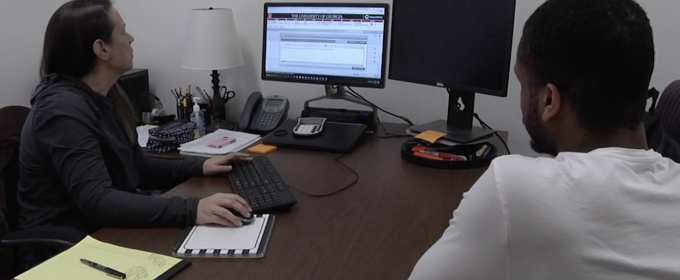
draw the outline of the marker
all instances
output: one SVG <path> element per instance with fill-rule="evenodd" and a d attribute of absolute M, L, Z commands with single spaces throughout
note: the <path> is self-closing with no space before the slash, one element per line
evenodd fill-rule
<path fill-rule="evenodd" d="M 419 152 L 414 152 L 413 155 L 419 157 L 432 160 L 440 161 L 444 161 L 444 159 L 442 158 L 427 154 Z"/>
<path fill-rule="evenodd" d="M 489 150 L 490 150 L 488 146 L 485 143 L 481 148 L 477 150 L 475 154 L 477 157 L 481 157 L 486 156 L 485 153 Z"/>
<path fill-rule="evenodd" d="M 418 151 L 421 153 L 428 154 L 433 156 L 442 158 L 446 160 L 457 161 L 467 161 L 467 157 L 459 155 L 447 153 L 424 150 L 422 151 Z"/>
<path fill-rule="evenodd" d="M 85 259 L 80 259 L 81 263 L 82 263 L 96 269 L 106 273 L 107 275 L 120 279 L 124 279 L 126 278 L 126 274 L 113 269 L 96 263 Z"/>

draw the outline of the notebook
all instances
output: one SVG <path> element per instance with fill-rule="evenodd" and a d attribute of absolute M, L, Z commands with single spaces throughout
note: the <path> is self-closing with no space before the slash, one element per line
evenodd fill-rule
<path fill-rule="evenodd" d="M 239 151 L 247 147 L 260 140 L 260 136 L 253 134 L 219 129 L 214 132 L 208 134 L 202 137 L 181 145 L 178 149 L 181 154 L 195 156 L 212 157 L 222 155 L 233 152 Z M 209 144 L 213 141 L 225 137 L 229 137 L 235 139 L 235 142 L 219 148 L 210 147 Z"/>
<path fill-rule="evenodd" d="M 217 225 L 197 225 L 187 230 L 180 239 L 173 249 L 173 256 L 188 258 L 260 258 L 264 257 L 274 224 L 274 216 L 267 214 L 256 215 L 255 221 L 251 224 L 236 228 Z"/>
<path fill-rule="evenodd" d="M 114 279 L 106 273 L 81 263 L 80 259 L 86 259 L 126 274 L 126 279 L 144 280 L 149 279 L 169 279 L 191 264 L 189 261 L 144 251 L 126 248 L 99 241 L 87 235 L 83 240 L 61 253 L 16 277 L 17 280 L 47 279 L 94 280 L 100 279 L 107 280 Z"/>

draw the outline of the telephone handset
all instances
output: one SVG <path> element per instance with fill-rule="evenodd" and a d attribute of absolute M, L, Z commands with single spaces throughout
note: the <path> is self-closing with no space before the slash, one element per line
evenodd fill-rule
<path fill-rule="evenodd" d="M 263 98 L 261 92 L 253 92 L 248 98 L 238 123 L 237 130 L 261 134 L 267 133 L 275 129 L 286 120 L 289 107 L 289 102 L 287 98 L 276 95 Z"/>

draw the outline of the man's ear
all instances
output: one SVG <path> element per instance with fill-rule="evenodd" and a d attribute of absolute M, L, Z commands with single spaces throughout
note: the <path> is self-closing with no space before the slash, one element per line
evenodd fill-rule
<path fill-rule="evenodd" d="M 98 58 L 104 60 L 108 60 L 110 55 L 110 53 L 107 45 L 103 40 L 99 39 L 97 39 L 93 44 L 93 51 Z"/>
<path fill-rule="evenodd" d="M 543 109 L 541 116 L 543 121 L 547 121 L 554 118 L 561 110 L 561 94 L 557 87 L 553 84 L 549 83 L 544 89 L 540 95 L 540 104 Z"/>

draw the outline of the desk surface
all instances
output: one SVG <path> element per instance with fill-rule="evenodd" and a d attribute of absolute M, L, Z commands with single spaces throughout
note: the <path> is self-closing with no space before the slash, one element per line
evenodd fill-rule
<path fill-rule="evenodd" d="M 416 166 L 401 159 L 399 151 L 404 138 L 371 138 L 357 149 L 340 160 L 359 173 L 360 177 L 356 185 L 329 197 L 315 198 L 293 191 L 299 203 L 288 212 L 276 214 L 276 221 L 266 256 L 261 259 L 191 259 L 192 265 L 172 279 L 317 279 L 406 279 L 418 259 L 441 236 L 462 196 L 485 170 L 440 170 Z M 355 179 L 355 175 L 335 161 L 341 154 L 295 150 L 279 149 L 267 155 L 288 185 L 308 193 L 319 194 L 328 193 L 343 187 Z M 92 235 L 97 239 L 118 245 L 170 255 L 171 249 L 182 233 L 182 229 L 127 229 L 105 228 Z M 185 196 L 203 197 L 219 192 L 232 192 L 226 177 L 200 178 L 196 177 L 167 192 L 164 196 Z M 401 134 L 405 126 L 389 125 L 390 132 Z M 495 138 L 493 142 L 502 151 L 500 142 Z"/>

